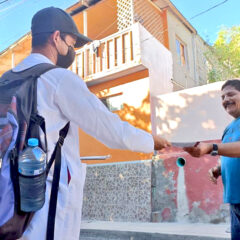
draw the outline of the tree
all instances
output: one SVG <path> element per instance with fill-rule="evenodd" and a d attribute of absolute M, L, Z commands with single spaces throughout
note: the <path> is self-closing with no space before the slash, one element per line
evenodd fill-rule
<path fill-rule="evenodd" d="M 219 31 L 218 36 L 214 44 L 206 54 L 206 56 L 209 66 L 208 78 L 208 82 L 212 82 L 224 80 L 234 78 L 240 77 L 240 25 L 238 26 L 234 26 L 230 28 L 223 28 Z"/>

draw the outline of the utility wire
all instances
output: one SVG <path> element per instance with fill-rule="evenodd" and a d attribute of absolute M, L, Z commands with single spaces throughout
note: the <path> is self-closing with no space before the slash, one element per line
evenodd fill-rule
<path fill-rule="evenodd" d="M 229 0 L 226 0 L 222 2 L 204 11 L 199 13 L 196 15 L 190 18 L 191 19 L 195 18 L 213 9 L 227 2 Z"/>
<path fill-rule="evenodd" d="M 1 2 L 0 3 L 1 4 L 8 1 L 9 0 L 5 0 Z"/>
<path fill-rule="evenodd" d="M 22 1 L 12 4 L 5 8 L 0 10 L 0 14 L 3 12 L 13 8 L 14 7 L 19 6 L 17 5 L 23 4 L 23 2 L 27 1 L 25 0 L 20 0 Z M 8 1 L 10 0 L 6 0 L 4 1 Z M 1 17 L 0 21 L 2 19 Z M 5 17 L 8 15 L 4 16 Z M 9 12 L 8 14 L 10 14 Z"/>

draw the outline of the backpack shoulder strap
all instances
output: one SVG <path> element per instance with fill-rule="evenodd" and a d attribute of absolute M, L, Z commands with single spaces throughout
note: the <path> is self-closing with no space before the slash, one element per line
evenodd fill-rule
<path fill-rule="evenodd" d="M 67 135 L 69 129 L 70 123 L 69 121 L 60 131 L 59 134 L 59 138 L 52 155 L 50 160 L 47 165 L 47 170 L 46 174 L 48 175 L 48 173 L 54 161 L 55 161 L 53 177 L 50 199 L 48 216 L 47 227 L 47 231 L 46 240 L 53 240 L 54 238 L 55 219 L 58 195 L 59 184 L 61 167 L 61 149 L 64 142 L 64 140 Z"/>
<path fill-rule="evenodd" d="M 36 78 L 48 71 L 55 68 L 59 68 L 60 67 L 50 63 L 41 63 L 33 66 L 22 71 L 16 72 L 15 72 L 11 70 L 11 73 L 16 74 L 20 74 L 22 78 L 25 78 L 31 76 L 34 78 Z"/>
<path fill-rule="evenodd" d="M 6 72 L 2 75 L 0 85 L 4 85 L 10 82 L 12 82 L 21 78 L 24 79 L 28 78 L 37 79 L 39 76 L 48 71 L 55 68 L 59 68 L 60 67 L 53 64 L 47 63 L 39 63 L 41 64 L 37 64 L 29 68 L 25 69 L 21 71 L 15 72 L 12 70 L 10 70 Z"/>

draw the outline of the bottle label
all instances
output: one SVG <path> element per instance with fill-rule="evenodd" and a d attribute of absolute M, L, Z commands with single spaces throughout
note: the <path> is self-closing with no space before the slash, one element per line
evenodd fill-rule
<path fill-rule="evenodd" d="M 23 171 L 20 167 L 18 170 L 20 174 L 24 175 L 25 176 L 34 176 L 39 175 L 44 172 L 44 169 L 43 168 L 35 170 L 27 170 Z"/>
<path fill-rule="evenodd" d="M 42 173 L 44 171 L 41 169 L 37 169 L 39 170 L 34 170 L 34 175 L 38 175 Z"/>

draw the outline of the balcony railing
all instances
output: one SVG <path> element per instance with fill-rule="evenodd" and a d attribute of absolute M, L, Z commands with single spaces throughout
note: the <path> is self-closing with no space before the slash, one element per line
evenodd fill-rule
<path fill-rule="evenodd" d="M 130 68 L 137 66 L 141 64 L 140 55 L 140 47 L 139 30 L 138 25 L 134 24 L 132 27 L 116 33 L 105 38 L 100 40 L 94 41 L 90 44 L 83 47 L 76 52 L 76 58 L 72 68 L 72 70 L 80 76 L 86 81 L 89 81 L 105 77 Z"/>

